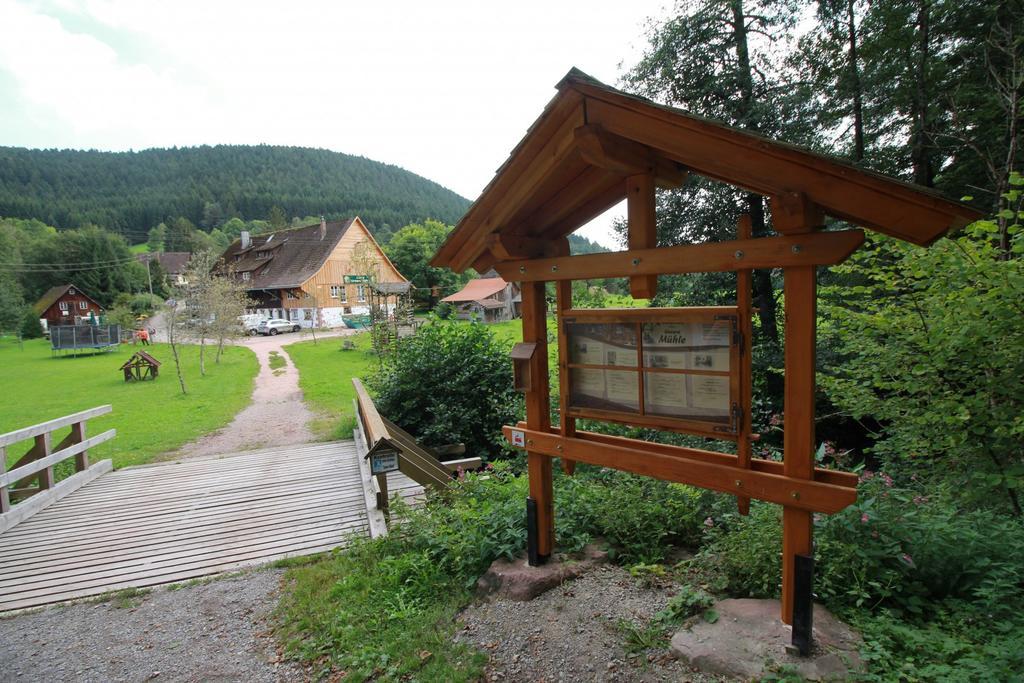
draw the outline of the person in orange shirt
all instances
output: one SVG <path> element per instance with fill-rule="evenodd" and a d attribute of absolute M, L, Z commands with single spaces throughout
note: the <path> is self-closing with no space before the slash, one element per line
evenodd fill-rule
<path fill-rule="evenodd" d="M 148 330 L 142 328 L 136 332 L 136 337 L 141 341 L 142 345 L 146 346 L 150 345 L 150 336 Z"/>

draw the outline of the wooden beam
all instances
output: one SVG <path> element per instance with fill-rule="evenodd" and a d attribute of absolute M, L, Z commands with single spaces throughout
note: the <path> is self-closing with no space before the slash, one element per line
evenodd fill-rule
<path fill-rule="evenodd" d="M 483 197 L 488 201 L 473 205 L 463 223 L 471 216 L 479 219 L 479 225 L 457 251 L 452 252 L 450 267 L 457 272 L 463 271 L 485 250 L 487 237 L 507 226 L 508 221 L 535 195 L 544 181 L 557 173 L 560 168 L 581 164 L 575 145 L 574 129 L 583 124 L 582 100 L 578 100 L 575 107 L 568 112 L 558 125 L 541 144 L 535 154 L 518 157 L 514 152 L 509 163 L 511 168 L 500 171 L 493 184 L 496 191 L 501 184 L 501 192 L 488 196 L 488 186 Z M 449 244 L 447 240 L 435 259 L 449 252 Z"/>
<path fill-rule="evenodd" d="M 775 231 L 784 234 L 799 234 L 823 227 L 825 221 L 822 209 L 811 202 L 805 194 L 797 192 L 791 192 L 773 196 L 769 200 L 771 211 L 772 225 Z"/>
<path fill-rule="evenodd" d="M 522 141 L 518 145 L 459 223 L 460 228 L 451 233 L 430 262 L 436 267 L 449 267 L 459 272 L 466 267 L 456 267 L 455 262 L 472 261 L 479 250 L 476 240 L 496 231 L 496 226 L 485 224 L 487 217 L 491 215 L 498 203 L 512 193 L 515 185 L 525 181 L 525 177 L 532 174 L 530 167 L 538 163 L 541 157 L 550 156 L 557 149 L 549 144 L 552 138 L 563 138 L 566 134 L 570 134 L 567 144 L 571 142 L 571 130 L 585 123 L 582 108 L 583 96 L 572 94 L 557 98 L 535 123 Z"/>
<path fill-rule="evenodd" d="M 655 248 L 657 243 L 654 176 L 648 173 L 627 177 L 627 199 L 628 245 L 630 251 Z M 648 299 L 653 298 L 657 291 L 657 274 L 652 274 L 630 276 L 630 291 L 633 298 Z"/>
<path fill-rule="evenodd" d="M 549 430 L 541 431 L 526 428 L 524 432 L 528 453 L 545 455 L 549 458 L 563 457 L 582 462 L 719 491 L 735 495 L 741 493 L 760 500 L 796 507 L 804 511 L 830 513 L 838 512 L 856 501 L 856 490 L 806 479 L 741 469 L 733 465 L 715 464 L 698 458 L 672 457 L 647 447 L 647 442 L 632 440 L 629 447 L 576 438 L 566 438 Z M 502 431 L 511 444 L 513 427 L 505 426 Z M 696 450 L 677 447 L 682 452 Z"/>
<path fill-rule="evenodd" d="M 599 216 L 625 199 L 626 195 L 626 188 L 621 178 L 613 178 L 609 183 L 601 186 L 587 199 L 571 211 L 567 216 L 545 228 L 542 235 L 547 238 L 567 235 Z"/>
<path fill-rule="evenodd" d="M 571 217 L 580 207 L 593 201 L 595 197 L 607 193 L 609 187 L 614 186 L 618 191 L 617 201 L 625 197 L 625 190 L 622 186 L 620 177 L 614 176 L 604 169 L 586 165 L 580 175 L 567 184 L 538 207 L 532 210 L 528 214 L 518 215 L 510 222 L 511 227 L 504 231 L 513 234 L 543 235 L 553 226 L 560 224 Z"/>
<path fill-rule="evenodd" d="M 8 446 L 15 443 L 80 422 L 109 413 L 113 410 L 110 405 L 104 405 L 89 409 L 42 423 L 0 435 L 0 446 Z"/>
<path fill-rule="evenodd" d="M 785 321 L 784 350 L 785 372 L 784 407 L 784 470 L 787 477 L 809 479 L 813 477 L 815 445 L 816 291 L 816 268 L 812 266 L 789 267 L 784 270 Z M 812 516 L 806 509 L 796 505 L 786 505 L 783 512 L 783 532 L 781 617 L 784 623 L 792 623 L 795 585 L 794 576 L 796 555 L 813 555 L 812 534 Z"/>
<path fill-rule="evenodd" d="M 650 442 L 643 442 L 646 450 L 668 456 L 690 460 L 698 460 L 733 467 L 739 467 L 738 457 L 732 454 L 688 448 Z M 814 469 L 814 481 L 825 483 L 855 490 L 858 484 L 858 477 L 855 473 L 819 468 Z M 576 430 L 575 437 L 582 440 L 621 446 L 631 448 L 638 442 L 634 439 Z M 783 462 L 752 458 L 750 468 L 755 471 L 784 476 Z M 524 420 L 517 423 L 517 429 L 526 429 L 527 425 Z M 552 433 L 560 434 L 559 430 L 552 428 Z"/>
<path fill-rule="evenodd" d="M 658 186 L 666 189 L 677 188 L 686 182 L 687 174 L 685 168 L 675 162 L 657 154 L 650 148 L 622 137 L 610 134 L 599 125 L 589 124 L 579 127 L 574 131 L 577 147 L 583 159 L 589 164 L 624 176 L 643 175 L 649 174 L 653 176 Z"/>
<path fill-rule="evenodd" d="M 645 275 L 735 271 L 748 269 L 835 264 L 843 261 L 864 242 L 864 233 L 860 230 L 839 231 L 730 241 L 564 257 L 505 262 L 494 266 L 505 279 L 525 282 L 547 280 L 576 280 Z"/>
<path fill-rule="evenodd" d="M 570 400 L 568 374 L 569 351 L 562 318 L 565 312 L 572 309 L 572 283 L 568 281 L 555 282 L 556 296 L 558 360 L 560 378 L 559 387 L 559 433 L 564 437 L 574 437 L 576 432 L 576 419 L 568 413 Z M 561 463 L 564 472 L 569 475 L 574 474 L 576 462 L 563 457 Z"/>
<path fill-rule="evenodd" d="M 6 531 L 86 484 L 102 474 L 111 471 L 112 465 L 110 460 L 103 460 L 94 464 L 85 470 L 74 474 L 58 482 L 51 488 L 43 490 L 21 503 L 13 507 L 7 512 L 0 515 L 0 534 Z"/>
<path fill-rule="evenodd" d="M 522 285 L 522 319 L 524 343 L 535 343 L 536 347 L 530 362 L 531 390 L 525 393 L 527 423 L 531 429 L 547 432 L 550 428 L 550 414 L 545 287 L 545 282 L 529 282 Z M 527 457 L 529 484 L 529 495 L 537 505 L 537 552 L 542 561 L 551 555 L 554 543 L 553 491 L 551 459 L 528 448 Z"/>
<path fill-rule="evenodd" d="M 744 347 L 740 355 L 741 360 L 740 375 L 740 404 L 743 408 L 742 422 L 737 439 L 737 447 L 738 463 L 740 467 L 749 468 L 752 457 L 751 433 L 752 429 L 752 387 L 751 346 L 753 342 L 752 317 L 752 269 L 737 270 L 737 289 L 738 327 Z M 752 221 L 750 215 L 741 215 L 737 225 L 737 240 L 752 240 Z M 746 496 L 738 496 L 737 501 L 739 513 L 745 516 L 749 514 L 750 498 Z"/>
<path fill-rule="evenodd" d="M 933 192 L 745 132 L 647 103 L 622 94 L 583 84 L 573 84 L 573 90 L 586 95 L 587 122 L 601 125 L 608 132 L 653 148 L 698 174 L 768 197 L 791 189 L 803 192 L 830 215 L 925 247 L 940 237 L 979 218 L 980 214 L 971 208 L 943 199 Z"/>
<path fill-rule="evenodd" d="M 492 255 L 501 261 L 564 256 L 568 256 L 568 241 L 565 237 L 552 240 L 546 240 L 519 234 L 499 234 L 489 235 L 487 246 Z"/>

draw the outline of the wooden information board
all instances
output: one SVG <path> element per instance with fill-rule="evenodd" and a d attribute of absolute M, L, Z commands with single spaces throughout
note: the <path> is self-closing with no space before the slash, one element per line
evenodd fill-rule
<path fill-rule="evenodd" d="M 748 365 L 738 327 L 737 307 L 705 307 L 701 308 L 569 309 L 560 317 L 560 336 L 568 351 L 566 364 L 561 368 L 561 381 L 568 390 L 567 415 L 656 427 L 705 436 L 735 440 L 742 427 L 742 416 L 748 413 L 741 392 L 741 374 Z"/>

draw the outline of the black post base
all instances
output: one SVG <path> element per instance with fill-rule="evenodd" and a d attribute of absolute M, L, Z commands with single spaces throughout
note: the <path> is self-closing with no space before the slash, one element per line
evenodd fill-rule
<path fill-rule="evenodd" d="M 531 566 L 539 566 L 545 563 L 549 559 L 549 555 L 541 555 L 538 550 L 539 534 L 537 514 L 537 504 L 535 500 L 530 497 L 526 499 L 527 517 L 527 542 L 528 564 Z"/>
<path fill-rule="evenodd" d="M 792 644 L 801 656 L 806 656 L 810 653 L 813 643 L 813 581 L 814 561 L 812 556 L 795 555 L 794 588 L 794 602 L 792 628 Z"/>

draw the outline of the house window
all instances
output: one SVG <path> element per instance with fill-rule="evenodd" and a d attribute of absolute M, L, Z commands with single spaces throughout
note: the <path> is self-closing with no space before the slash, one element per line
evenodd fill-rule
<path fill-rule="evenodd" d="M 297 298 L 293 291 L 290 290 L 286 292 L 286 298 L 290 300 L 294 300 L 297 299 Z"/>
<path fill-rule="evenodd" d="M 247 281 L 251 279 L 251 273 L 248 271 L 246 271 L 241 273 L 241 277 L 243 281 Z"/>
<path fill-rule="evenodd" d="M 268 252 L 264 250 L 261 250 L 256 252 L 256 258 L 265 258 L 268 256 Z"/>
<path fill-rule="evenodd" d="M 85 301 L 79 301 L 79 309 L 82 310 L 87 310 L 88 308 L 88 303 Z"/>
<path fill-rule="evenodd" d="M 366 294 L 365 285 L 359 284 L 357 287 L 357 302 L 366 302 Z"/>
<path fill-rule="evenodd" d="M 330 285 L 330 297 L 337 300 L 340 296 L 340 291 L 341 287 L 337 285 Z"/>
<path fill-rule="evenodd" d="M 60 302 L 59 303 L 59 307 L 61 311 L 65 311 L 65 312 L 69 310 L 69 305 L 67 301 L 62 301 Z"/>

